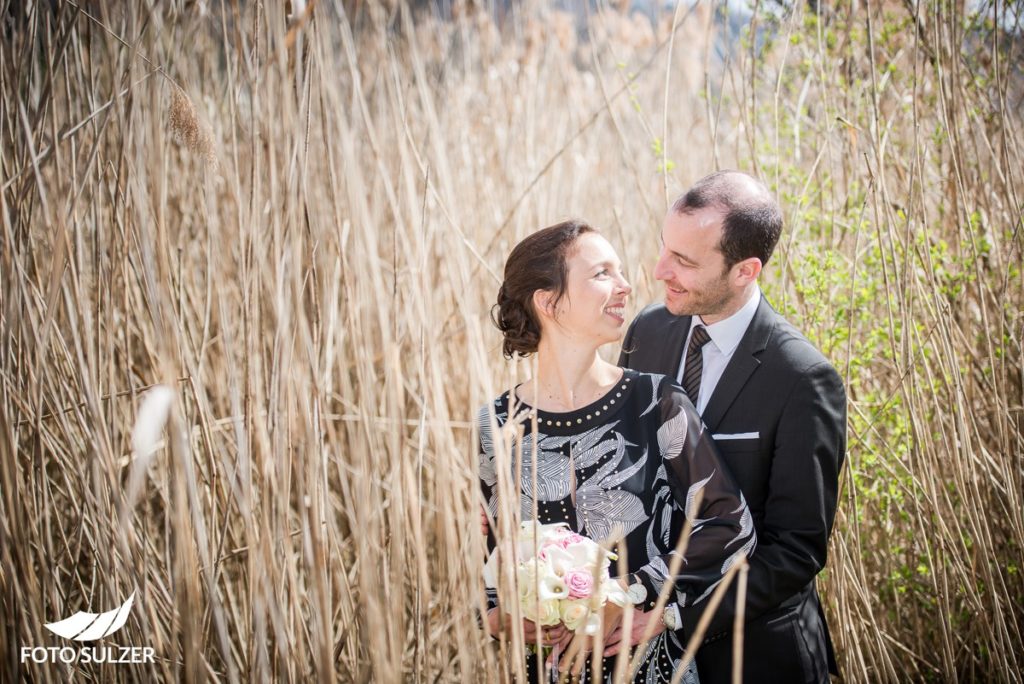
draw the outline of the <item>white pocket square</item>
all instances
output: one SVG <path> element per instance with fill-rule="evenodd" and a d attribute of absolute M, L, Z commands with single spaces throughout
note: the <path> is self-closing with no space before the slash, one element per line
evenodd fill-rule
<path fill-rule="evenodd" d="M 717 441 L 753 439 L 759 438 L 759 432 L 748 432 L 744 433 L 739 433 L 727 434 L 721 433 L 712 435 L 712 438 Z"/>

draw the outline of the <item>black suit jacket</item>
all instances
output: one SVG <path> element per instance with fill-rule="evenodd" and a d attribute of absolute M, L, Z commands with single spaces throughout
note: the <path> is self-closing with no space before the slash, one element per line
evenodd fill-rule
<path fill-rule="evenodd" d="M 762 297 L 754 316 L 701 415 L 744 494 L 754 518 L 758 541 L 750 563 L 746 600 L 746 624 L 744 636 L 744 682 L 828 682 L 828 672 L 836 672 L 832 646 L 815 587 L 815 577 L 825 565 L 828 539 L 836 511 L 839 472 L 845 455 L 846 400 L 842 381 L 830 363 Z M 632 323 L 624 340 L 620 366 L 677 376 L 691 317 L 674 317 L 661 303 L 645 308 Z M 735 607 L 735 591 L 729 591 L 696 658 L 702 684 L 731 681 L 732 623 Z M 699 606 L 682 612 L 684 629 L 691 634 L 703 608 Z M 757 433 L 757 438 L 725 439 L 721 436 Z"/>

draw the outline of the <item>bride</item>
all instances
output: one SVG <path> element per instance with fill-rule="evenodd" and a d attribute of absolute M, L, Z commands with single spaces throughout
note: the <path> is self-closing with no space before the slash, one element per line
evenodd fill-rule
<path fill-rule="evenodd" d="M 613 247 L 594 229 L 581 221 L 566 221 L 534 233 L 515 246 L 508 259 L 493 316 L 504 337 L 505 357 L 536 355 L 537 378 L 501 395 L 479 411 L 480 479 L 487 511 L 492 521 L 518 507 L 522 521 L 532 518 L 535 502 L 539 523 L 566 523 L 575 532 L 598 541 L 618 532 L 629 570 L 617 579 L 634 604 L 633 628 L 623 635 L 622 610 L 609 601 L 605 609 L 603 680 L 611 681 L 616 653 L 638 641 L 644 627 L 654 620 L 653 631 L 634 682 L 670 682 L 701 609 L 679 611 L 704 602 L 730 565 L 753 550 L 755 539 L 751 515 L 686 393 L 669 377 L 622 369 L 600 358 L 598 349 L 623 337 L 625 304 L 631 291 Z M 503 439 L 499 431 L 509 420 L 525 421 L 520 463 L 511 462 L 510 477 L 519 479 L 518 501 L 498 500 L 495 444 Z M 529 620 L 515 625 L 499 604 L 497 590 L 488 589 L 487 629 L 492 636 L 503 630 L 522 629 L 527 642 L 566 647 L 574 635 L 563 626 L 540 628 Z M 683 530 L 687 505 L 700 491 L 701 501 L 668 606 L 656 614 L 655 605 L 666 579 L 678 537 Z M 526 664 L 530 682 L 539 680 L 534 657 Z M 692 662 L 682 681 L 698 681 Z M 579 681 L 591 681 L 588 661 Z"/>

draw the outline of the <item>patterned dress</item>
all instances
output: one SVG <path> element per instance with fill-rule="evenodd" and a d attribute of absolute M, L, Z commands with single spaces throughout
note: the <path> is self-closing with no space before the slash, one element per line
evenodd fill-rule
<path fill-rule="evenodd" d="M 515 401 L 513 422 L 522 421 L 524 430 L 519 464 L 513 428 L 509 423 L 509 392 L 482 408 L 478 415 L 480 442 L 480 480 L 489 513 L 496 518 L 502 509 L 497 495 L 499 474 L 519 481 L 519 511 L 522 520 L 531 520 L 535 498 L 540 523 L 566 522 L 573 531 L 599 541 L 619 530 L 625 535 L 618 548 L 625 551 L 632 594 L 644 597 L 637 609 L 650 610 L 661 592 L 689 504 L 700 491 L 703 495 L 680 571 L 675 578 L 673 601 L 682 609 L 705 601 L 731 564 L 754 549 L 755 539 L 752 517 L 741 494 L 721 460 L 696 411 L 682 389 L 668 377 L 626 369 L 617 385 L 597 402 L 570 413 L 548 413 Z M 681 630 L 663 632 L 650 641 L 634 682 L 669 682 L 682 657 L 688 635 Z M 603 680 L 611 681 L 615 657 L 604 659 Z M 692 664 L 682 681 L 697 682 L 697 673 Z M 497 591 L 488 589 L 489 608 L 497 605 Z M 534 658 L 530 658 L 527 668 L 532 682 Z M 591 681 L 587 670 L 580 681 Z"/>

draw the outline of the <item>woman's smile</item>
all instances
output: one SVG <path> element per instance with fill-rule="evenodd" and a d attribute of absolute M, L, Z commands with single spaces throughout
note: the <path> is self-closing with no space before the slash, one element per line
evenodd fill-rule
<path fill-rule="evenodd" d="M 624 301 L 605 308 L 603 312 L 616 320 L 618 324 L 624 324 L 624 310 L 625 306 Z"/>

